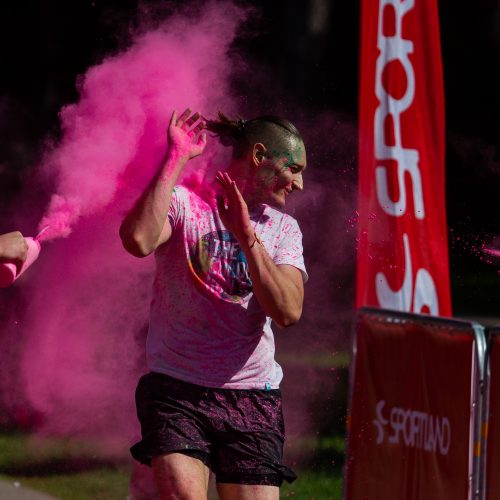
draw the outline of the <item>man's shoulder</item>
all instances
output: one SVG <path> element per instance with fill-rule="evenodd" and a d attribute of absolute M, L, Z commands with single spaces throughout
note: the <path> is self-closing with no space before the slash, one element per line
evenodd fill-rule
<path fill-rule="evenodd" d="M 179 184 L 174 187 L 174 192 L 175 196 L 179 198 L 183 202 L 190 205 L 208 208 L 211 208 L 203 192 L 197 192 L 200 190 L 193 189 L 184 185 Z"/>
<path fill-rule="evenodd" d="M 184 198 L 188 197 L 191 192 L 188 188 L 182 185 L 178 184 L 176 185 L 175 185 L 173 189 L 173 193 L 176 197 L 180 198 Z"/>
<path fill-rule="evenodd" d="M 264 214 L 265 212 L 266 219 L 273 221 L 276 226 L 281 228 L 282 231 L 287 232 L 292 228 L 300 229 L 298 222 L 293 216 L 269 205 L 265 205 Z"/>

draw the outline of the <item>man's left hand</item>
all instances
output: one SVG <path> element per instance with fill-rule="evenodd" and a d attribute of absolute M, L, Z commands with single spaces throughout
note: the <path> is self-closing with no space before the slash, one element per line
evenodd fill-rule
<path fill-rule="evenodd" d="M 220 217 L 225 226 L 237 239 L 242 246 L 252 243 L 255 239 L 254 229 L 252 227 L 247 205 L 243 197 L 236 184 L 226 172 L 223 173 L 219 171 L 216 175 L 215 179 L 222 188 L 224 196 L 218 195 L 216 199 Z"/>

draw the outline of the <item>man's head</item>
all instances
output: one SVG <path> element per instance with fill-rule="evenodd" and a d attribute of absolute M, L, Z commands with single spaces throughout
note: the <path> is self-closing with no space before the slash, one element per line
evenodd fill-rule
<path fill-rule="evenodd" d="M 274 116 L 264 116 L 248 121 L 240 120 L 232 121 L 219 112 L 219 121 L 207 121 L 207 128 L 219 136 L 221 144 L 233 146 L 233 159 L 230 168 L 239 178 L 243 194 L 248 203 L 265 203 L 280 207 L 284 207 L 286 197 L 294 190 L 303 190 L 302 172 L 306 167 L 306 156 L 304 142 L 296 127 L 290 121 Z"/>

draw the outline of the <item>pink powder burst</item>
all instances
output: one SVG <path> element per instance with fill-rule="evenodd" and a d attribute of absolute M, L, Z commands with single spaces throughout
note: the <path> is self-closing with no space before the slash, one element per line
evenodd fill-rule
<path fill-rule="evenodd" d="M 43 217 L 39 224 L 39 229 L 40 233 L 37 239 L 41 242 L 50 240 L 54 238 L 63 237 L 67 237 L 71 232 L 71 226 L 78 218 L 80 213 L 79 204 L 77 199 L 67 199 L 60 195 L 54 194 L 51 199 L 47 215 Z"/>
<path fill-rule="evenodd" d="M 60 144 L 46 155 L 42 167 L 49 178 L 57 178 L 57 190 L 39 227 L 50 225 L 52 229 L 45 239 L 67 236 L 79 217 L 94 214 L 112 202 L 119 188 L 130 186 L 141 186 L 152 176 L 166 149 L 166 129 L 173 109 L 183 109 L 188 106 L 209 115 L 221 107 L 230 112 L 234 109 L 230 96 L 229 79 L 233 65 L 226 53 L 245 14 L 229 2 L 209 2 L 196 16 L 176 15 L 159 28 L 138 37 L 127 51 L 106 59 L 100 64 L 89 69 L 79 84 L 80 101 L 66 106 L 59 112 L 64 133 Z M 208 153 L 197 165 L 200 172 L 206 172 L 208 158 L 212 156 Z"/>
<path fill-rule="evenodd" d="M 45 177 L 55 181 L 56 188 L 39 228 L 41 241 L 57 240 L 45 246 L 36 270 L 24 284 L 30 299 L 21 323 L 8 326 L 24 342 L 18 365 L 8 373 L 21 372 L 23 396 L 42 419 L 42 431 L 64 435 L 120 436 L 123 443 L 137 432 L 132 393 L 139 374 L 144 368 L 143 354 L 154 259 L 134 259 L 121 246 L 118 231 L 121 220 L 154 174 L 165 152 L 168 121 L 173 109 L 181 110 L 188 106 L 210 116 L 220 109 L 232 114 L 235 110 L 229 83 L 235 64 L 227 52 L 245 13 L 231 3 L 211 1 L 196 12 L 175 14 L 158 28 L 138 36 L 126 51 L 108 58 L 88 70 L 80 81 L 80 100 L 63 108 L 60 114 L 63 134 L 60 143 L 46 153 L 41 168 Z M 193 172 L 192 186 L 211 198 L 210 188 L 202 187 L 219 154 L 215 141 L 211 141 L 204 155 L 190 163 L 186 178 Z M 13 384 L 6 379 L 0 381 L 5 394 Z M 19 399 L 19 386 L 14 399 Z"/>
<path fill-rule="evenodd" d="M 483 248 L 483 252 L 494 257 L 500 258 L 500 250 L 491 248 Z"/>

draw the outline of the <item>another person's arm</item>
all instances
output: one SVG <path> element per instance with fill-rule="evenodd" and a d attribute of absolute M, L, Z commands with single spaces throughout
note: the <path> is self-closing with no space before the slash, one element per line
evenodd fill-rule
<path fill-rule="evenodd" d="M 253 287 L 253 292 L 265 313 L 269 316 L 280 326 L 284 327 L 292 325 L 298 321 L 301 317 L 304 296 L 303 279 L 299 269 L 291 265 L 276 265 L 264 247 L 259 241 L 251 225 L 247 206 L 235 182 L 231 180 L 227 173 L 219 173 L 216 178 L 225 191 L 227 198 L 227 208 L 222 197 L 218 197 L 217 201 L 219 214 L 226 228 L 234 234 L 243 250 L 248 261 Z"/>
<path fill-rule="evenodd" d="M 173 189 L 184 167 L 189 160 L 201 154 L 206 144 L 206 135 L 200 133 L 204 126 L 204 122 L 199 120 L 201 116 L 198 112 L 191 115 L 191 110 L 187 109 L 178 119 L 175 111 L 173 112 L 168 129 L 168 147 L 163 161 L 157 173 L 143 194 L 135 204 L 122 223 L 120 229 L 120 236 L 126 250 L 134 256 L 143 257 L 152 253 L 157 247 L 166 242 L 170 238 L 172 231 L 168 219 L 168 215 Z"/>
<path fill-rule="evenodd" d="M 13 232 L 7 233 L 0 235 L 0 260 L 14 261 L 19 267 L 25 261 L 27 256 L 28 246 L 22 234 L 18 230 Z"/>

